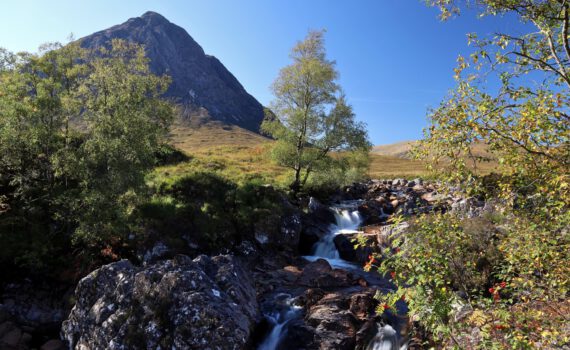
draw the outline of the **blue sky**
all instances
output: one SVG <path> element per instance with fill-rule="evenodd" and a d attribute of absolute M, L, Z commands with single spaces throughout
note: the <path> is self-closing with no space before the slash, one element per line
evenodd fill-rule
<path fill-rule="evenodd" d="M 171 21 L 186 29 L 208 54 L 218 57 L 252 95 L 265 105 L 272 99 L 269 87 L 281 67 L 289 63 L 288 52 L 295 42 L 303 38 L 309 29 L 327 29 L 326 41 L 329 58 L 336 60 L 342 86 L 359 120 L 367 122 L 371 139 L 375 145 L 420 138 L 422 129 L 427 123 L 426 115 L 429 107 L 436 107 L 454 85 L 453 72 L 458 54 L 469 53 L 465 34 L 476 31 L 481 35 L 502 31 L 516 32 L 521 28 L 513 20 L 488 18 L 481 20 L 469 12 L 454 20 L 442 23 L 437 18 L 437 10 L 425 6 L 421 0 L 202 0 L 171 1 L 145 0 L 75 0 L 31 1 L 21 0 L 4 2 L 0 14 L 0 46 L 13 51 L 35 51 L 40 44 L 49 41 L 65 41 L 71 32 L 78 38 L 138 16 L 149 10 L 159 12 Z"/>

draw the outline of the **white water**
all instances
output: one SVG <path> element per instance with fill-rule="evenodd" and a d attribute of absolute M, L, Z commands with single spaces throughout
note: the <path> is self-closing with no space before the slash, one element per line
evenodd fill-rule
<path fill-rule="evenodd" d="M 357 233 L 362 221 L 360 214 L 357 209 L 357 203 L 353 202 L 345 202 L 338 206 L 330 208 L 335 214 L 336 224 L 330 225 L 329 233 L 319 240 L 313 247 L 313 255 L 303 257 L 310 261 L 314 261 L 318 259 L 324 259 L 328 261 L 331 266 L 339 268 L 355 268 L 354 264 L 341 259 L 338 251 L 334 243 L 334 239 L 336 235 L 346 233 Z"/>
<path fill-rule="evenodd" d="M 360 268 L 354 264 L 341 259 L 338 251 L 334 243 L 334 239 L 336 235 L 346 233 L 357 233 L 362 221 L 358 208 L 357 202 L 345 202 L 338 206 L 330 208 L 334 212 L 336 223 L 330 226 L 329 233 L 316 243 L 313 248 L 313 255 L 309 256 L 304 256 L 304 258 L 310 261 L 315 261 L 319 259 L 324 259 L 328 261 L 330 265 L 336 268 Z M 293 305 L 290 297 L 285 300 L 287 306 L 279 312 L 273 312 L 264 316 L 274 325 L 271 332 L 258 348 L 258 350 L 276 350 L 280 342 L 284 337 L 287 331 L 287 326 L 290 321 L 300 316 L 301 308 Z M 388 325 L 382 326 L 378 325 L 378 332 L 368 345 L 365 350 L 407 350 L 407 344 L 401 345 L 397 332 L 392 326 Z"/>
<path fill-rule="evenodd" d="M 366 350 L 404 350 L 408 349 L 407 344 L 401 345 L 396 331 L 392 326 L 388 325 L 382 326 L 378 325 L 378 332 L 375 336 L 370 342 L 366 348 Z"/>
<path fill-rule="evenodd" d="M 345 202 L 339 206 L 331 208 L 335 214 L 336 224 L 330 226 L 330 232 L 315 244 L 312 256 L 305 256 L 304 258 L 310 261 L 314 261 L 321 258 L 326 259 L 333 267 L 342 268 L 354 268 L 355 265 L 340 258 L 339 253 L 334 243 L 335 236 L 339 234 L 350 233 L 357 233 L 359 228 L 362 223 L 362 219 L 358 210 L 358 203 L 352 202 Z M 378 325 L 378 332 L 368 345 L 366 350 L 407 350 L 407 344 L 401 345 L 399 337 L 395 329 L 389 325 L 382 326 Z"/>
<path fill-rule="evenodd" d="M 285 301 L 284 310 L 273 312 L 269 314 L 265 314 L 265 317 L 272 323 L 273 327 L 270 333 L 260 345 L 259 344 L 258 350 L 275 350 L 283 337 L 286 333 L 288 323 L 300 315 L 302 308 L 292 304 L 292 300 L 289 296 Z M 278 296 L 286 296 L 286 294 L 282 294 Z"/>

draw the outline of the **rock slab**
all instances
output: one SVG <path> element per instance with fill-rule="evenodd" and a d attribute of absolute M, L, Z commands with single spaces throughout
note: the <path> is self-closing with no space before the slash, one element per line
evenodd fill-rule
<path fill-rule="evenodd" d="M 253 281 L 236 258 L 226 255 L 211 258 L 203 255 L 193 260 L 186 256 L 180 255 L 171 260 L 162 261 L 150 266 L 136 267 L 126 260 L 106 265 L 94 271 L 80 281 L 76 290 L 76 304 L 62 327 L 62 337 L 68 342 L 70 349 L 155 349 L 159 348 L 194 349 L 241 349 L 245 348 L 259 312 Z"/>

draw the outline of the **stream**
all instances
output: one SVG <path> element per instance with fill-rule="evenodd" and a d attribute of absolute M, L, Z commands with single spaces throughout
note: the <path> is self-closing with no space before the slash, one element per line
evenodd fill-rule
<path fill-rule="evenodd" d="M 362 223 L 362 218 L 358 210 L 359 201 L 347 201 L 335 206 L 330 207 L 335 216 L 336 223 L 331 225 L 328 234 L 323 237 L 313 246 L 312 255 L 302 257 L 311 262 L 320 259 L 326 259 L 332 267 L 362 272 L 362 268 L 357 264 L 341 259 L 334 242 L 335 235 L 350 233 L 357 233 Z M 294 321 L 303 317 L 302 307 L 294 305 L 294 300 L 289 294 L 281 293 L 273 297 L 272 304 L 264 312 L 264 316 L 272 328 L 257 349 L 262 350 L 280 350 L 281 341 L 286 335 L 290 324 Z M 399 336 L 393 326 L 377 324 L 377 333 L 371 340 L 366 348 L 368 350 L 407 350 L 407 344 L 401 346 Z"/>

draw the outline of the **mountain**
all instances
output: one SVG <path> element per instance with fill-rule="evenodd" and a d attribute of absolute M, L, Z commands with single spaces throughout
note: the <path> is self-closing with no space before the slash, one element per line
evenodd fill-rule
<path fill-rule="evenodd" d="M 172 83 L 166 95 L 182 106 L 182 118 L 192 124 L 214 121 L 229 125 L 234 125 L 257 133 L 264 116 L 263 106 L 252 96 L 248 93 L 240 83 L 216 57 L 207 55 L 199 44 L 182 28 L 170 22 L 160 14 L 153 12 L 147 12 L 140 17 L 132 18 L 122 24 L 95 33 L 81 39 L 81 45 L 86 48 L 94 48 L 108 45 L 112 39 L 118 38 L 144 45 L 152 72 L 159 75 L 166 74 L 172 77 Z"/>

